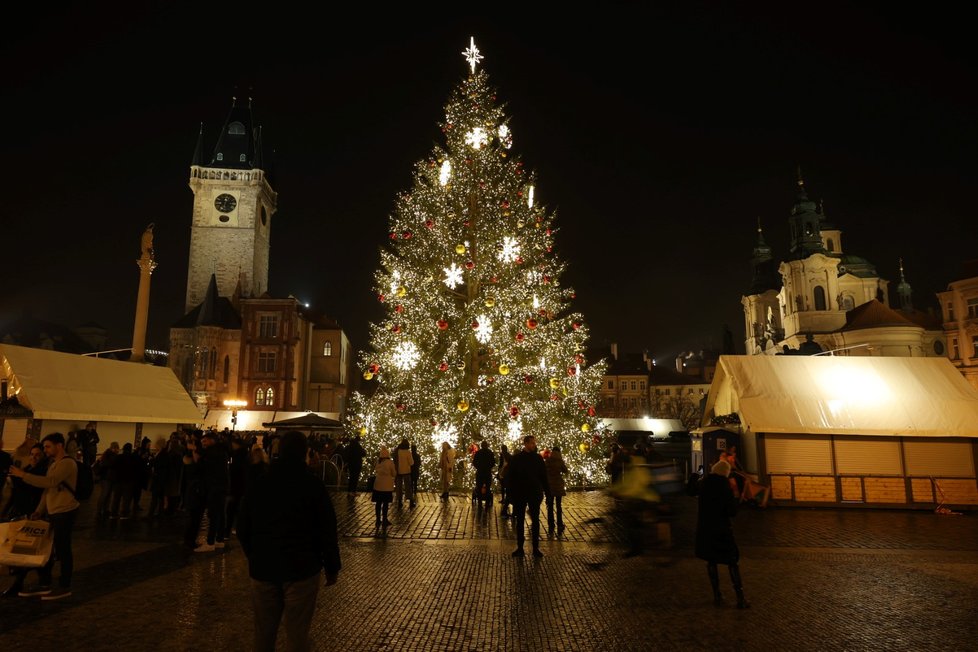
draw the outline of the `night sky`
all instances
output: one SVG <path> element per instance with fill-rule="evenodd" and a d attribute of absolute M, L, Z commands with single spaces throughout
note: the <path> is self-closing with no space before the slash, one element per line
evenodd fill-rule
<path fill-rule="evenodd" d="M 366 346 L 367 323 L 382 316 L 371 285 L 396 193 L 410 189 L 412 165 L 439 142 L 444 103 L 467 69 L 461 53 L 474 34 L 485 68 L 512 118 L 514 149 L 539 176 L 538 198 L 559 215 L 555 252 L 571 264 L 563 281 L 574 286 L 596 343 L 617 341 L 624 350 L 649 349 L 657 357 L 721 344 L 724 323 L 730 326 L 739 353 L 744 348 L 740 297 L 751 281 L 750 259 L 758 216 L 777 257 L 787 252 L 787 218 L 795 196 L 795 169 L 801 164 L 811 198 L 823 198 L 829 219 L 842 230 L 844 251 L 868 258 L 895 287 L 902 255 L 917 307 L 932 307 L 963 259 L 977 257 L 975 224 L 978 96 L 970 24 L 964 16 L 876 13 L 864 9 L 832 14 L 739 9 L 707 5 L 673 11 L 605 4 L 596 15 L 555 16 L 549 24 L 499 4 L 488 18 L 370 14 L 319 18 L 299 13 L 251 13 L 234 6 L 162 4 L 119 12 L 85 6 L 59 14 L 24 16 L 9 25 L 2 48 L 3 176 L 8 191 L 0 207 L 3 271 L 0 325 L 24 312 L 72 327 L 92 320 L 110 329 L 112 346 L 129 346 L 138 281 L 139 236 L 154 221 L 158 268 L 153 277 L 148 346 L 165 347 L 168 328 L 183 312 L 193 197 L 186 181 L 200 121 L 211 149 L 234 96 L 253 96 L 255 119 L 262 125 L 266 160 L 274 156 L 279 209 L 272 223 L 271 294 L 294 295 L 340 321 L 358 349 Z"/>

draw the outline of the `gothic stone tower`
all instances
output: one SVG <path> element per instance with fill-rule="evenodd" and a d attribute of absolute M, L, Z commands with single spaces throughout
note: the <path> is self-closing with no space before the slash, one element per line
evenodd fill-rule
<path fill-rule="evenodd" d="M 272 189 L 263 163 L 260 127 L 254 128 L 250 98 L 246 107 L 234 101 L 209 162 L 205 163 L 202 127 L 192 163 L 189 184 L 194 194 L 194 201 L 185 311 L 189 312 L 204 300 L 211 276 L 216 276 L 219 296 L 229 297 L 236 295 L 258 297 L 267 291 L 271 221 L 277 207 L 277 193 Z"/>

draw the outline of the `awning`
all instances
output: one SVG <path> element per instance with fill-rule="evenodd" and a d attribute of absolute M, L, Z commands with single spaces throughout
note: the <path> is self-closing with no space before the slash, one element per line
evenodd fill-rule
<path fill-rule="evenodd" d="M 0 363 L 3 375 L 10 383 L 9 391 L 15 394 L 20 404 L 30 409 L 35 419 L 145 423 L 195 424 L 202 421 L 201 414 L 170 368 L 99 358 L 0 344 Z"/>
<path fill-rule="evenodd" d="M 756 433 L 845 434 L 890 436 L 899 435 L 935 437 L 978 437 L 978 393 L 946 358 L 861 356 L 844 357 L 824 356 L 721 356 L 709 395 L 706 416 L 738 412 L 743 425 Z"/>
<path fill-rule="evenodd" d="M 301 416 L 271 422 L 267 422 L 262 424 L 266 428 L 316 431 L 323 430 L 338 430 L 342 429 L 342 423 L 336 420 L 320 416 L 313 411 Z"/>

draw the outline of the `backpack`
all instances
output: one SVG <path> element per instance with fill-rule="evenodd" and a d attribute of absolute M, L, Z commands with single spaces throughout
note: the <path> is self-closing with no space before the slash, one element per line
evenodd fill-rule
<path fill-rule="evenodd" d="M 94 479 L 92 467 L 84 463 L 74 459 L 77 468 L 76 487 L 73 489 L 65 483 L 62 483 L 73 495 L 77 501 L 85 500 L 91 497 L 94 489 Z"/>

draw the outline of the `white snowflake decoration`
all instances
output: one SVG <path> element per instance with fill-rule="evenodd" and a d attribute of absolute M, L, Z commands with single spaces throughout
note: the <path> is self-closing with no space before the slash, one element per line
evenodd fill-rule
<path fill-rule="evenodd" d="M 528 191 L 528 196 L 527 200 L 528 208 L 533 208 L 534 201 L 535 187 L 532 185 L 530 185 Z"/>
<path fill-rule="evenodd" d="M 465 138 L 465 143 L 473 148 L 477 150 L 488 143 L 488 136 L 485 130 L 480 127 L 476 127 L 467 134 Z"/>
<path fill-rule="evenodd" d="M 510 420 L 507 426 L 508 434 L 510 440 L 518 442 L 522 434 L 522 425 L 520 419 L 514 419 Z"/>
<path fill-rule="evenodd" d="M 439 181 L 441 186 L 445 186 L 447 185 L 451 175 L 451 166 L 450 161 L 446 159 L 442 164 L 440 171 Z"/>
<path fill-rule="evenodd" d="M 478 341 L 483 344 L 487 344 L 490 340 L 493 332 L 493 328 L 487 316 L 483 314 L 478 316 L 476 320 L 479 324 L 475 331 L 475 336 Z"/>
<path fill-rule="evenodd" d="M 504 124 L 499 126 L 498 131 L 498 136 L 500 143 L 504 148 L 508 149 L 512 147 L 512 135 L 508 126 Z"/>
<path fill-rule="evenodd" d="M 527 283 L 532 286 L 538 285 L 542 282 L 543 274 L 538 270 L 531 270 L 526 273 Z"/>
<path fill-rule="evenodd" d="M 487 378 L 489 378 L 488 377 L 484 375 L 480 375 L 479 377 L 478 375 L 477 383 L 479 387 L 488 387 L 489 385 Z"/>
<path fill-rule="evenodd" d="M 413 369 L 420 360 L 420 353 L 417 346 L 413 342 L 405 341 L 398 344 L 395 348 L 392 355 L 392 363 L 399 369 L 406 371 Z"/>
<path fill-rule="evenodd" d="M 546 361 L 544 357 L 541 357 L 540 362 L 540 367 L 541 371 L 546 371 L 547 369 Z"/>
<path fill-rule="evenodd" d="M 457 439 L 457 429 L 452 423 L 443 423 L 435 427 L 431 435 L 431 441 L 435 448 L 440 451 L 442 442 L 448 442 L 454 445 Z"/>
<path fill-rule="evenodd" d="M 391 281 L 391 286 L 390 293 L 392 296 L 396 295 L 397 290 L 400 286 L 400 273 L 396 270 L 392 272 Z"/>
<path fill-rule="evenodd" d="M 533 299 L 533 306 L 534 310 L 539 310 L 540 306 L 540 303 L 537 295 L 534 294 Z"/>
<path fill-rule="evenodd" d="M 463 269 L 459 267 L 453 262 L 449 268 L 443 268 L 445 275 L 444 284 L 450 289 L 454 289 L 463 283 Z"/>
<path fill-rule="evenodd" d="M 514 262 L 520 253 L 520 246 L 518 241 L 514 238 L 507 236 L 503 238 L 502 248 L 498 256 L 498 259 L 503 262 L 510 263 Z"/>

